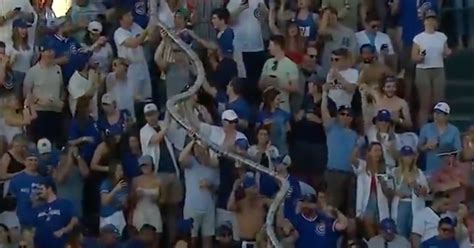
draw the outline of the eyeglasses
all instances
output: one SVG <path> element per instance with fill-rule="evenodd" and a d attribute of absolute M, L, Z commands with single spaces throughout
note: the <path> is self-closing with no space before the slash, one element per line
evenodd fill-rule
<path fill-rule="evenodd" d="M 331 60 L 331 62 L 337 62 L 341 59 L 338 57 L 332 57 Z"/>
<path fill-rule="evenodd" d="M 345 116 L 349 117 L 352 115 L 350 113 L 346 112 L 341 112 L 340 111 L 339 116 Z"/>
<path fill-rule="evenodd" d="M 272 67 L 271 68 L 272 71 L 276 71 L 278 66 L 278 62 L 276 59 L 273 63 Z"/>

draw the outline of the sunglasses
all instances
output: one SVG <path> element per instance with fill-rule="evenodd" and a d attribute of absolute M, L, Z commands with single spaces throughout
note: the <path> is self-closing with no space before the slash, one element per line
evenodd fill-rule
<path fill-rule="evenodd" d="M 313 54 L 308 54 L 309 57 L 313 59 L 317 57 L 317 55 Z"/>
<path fill-rule="evenodd" d="M 223 120 L 229 123 L 230 124 L 234 124 L 238 123 L 238 120 Z"/>
<path fill-rule="evenodd" d="M 276 59 L 273 63 L 272 67 L 271 68 L 272 71 L 276 71 L 278 66 L 278 62 Z"/>
<path fill-rule="evenodd" d="M 453 232 L 453 229 L 451 228 L 442 228 L 440 229 L 442 232 L 446 232 L 449 233 Z"/>
<path fill-rule="evenodd" d="M 338 57 L 332 57 L 331 60 L 331 62 L 337 62 L 341 59 Z"/>
<path fill-rule="evenodd" d="M 346 112 L 341 112 L 340 111 L 339 116 L 344 116 L 351 117 L 352 115 L 350 113 Z"/>

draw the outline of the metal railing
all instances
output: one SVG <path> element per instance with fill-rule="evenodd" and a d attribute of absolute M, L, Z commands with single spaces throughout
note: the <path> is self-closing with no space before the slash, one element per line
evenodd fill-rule
<path fill-rule="evenodd" d="M 195 83 L 187 91 L 171 97 L 166 103 L 167 113 L 172 118 L 189 133 L 193 133 L 196 138 L 215 152 L 220 155 L 231 159 L 240 163 L 248 166 L 256 170 L 269 175 L 280 181 L 282 185 L 269 208 L 266 218 L 265 229 L 271 244 L 274 247 L 280 248 L 281 244 L 277 238 L 274 229 L 274 222 L 279 208 L 285 198 L 289 188 L 289 184 L 287 180 L 279 176 L 273 171 L 253 161 L 240 156 L 217 145 L 209 141 L 207 137 L 203 137 L 189 125 L 184 116 L 180 116 L 177 105 L 184 102 L 197 93 L 205 81 L 205 71 L 202 63 L 198 56 L 191 48 L 172 33 L 166 27 L 163 23 L 157 22 L 159 27 L 165 31 L 170 39 L 175 43 L 186 53 L 195 69 L 197 76 Z"/>

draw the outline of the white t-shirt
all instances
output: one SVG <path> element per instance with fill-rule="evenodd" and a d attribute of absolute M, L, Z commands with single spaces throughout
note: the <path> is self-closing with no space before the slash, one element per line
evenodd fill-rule
<path fill-rule="evenodd" d="M 393 47 L 391 40 L 387 34 L 381 32 L 377 32 L 375 36 L 374 45 L 378 54 L 380 54 L 381 50 L 381 49 L 384 44 L 387 45 L 388 50 L 388 54 L 394 54 L 394 50 Z M 355 33 L 358 45 L 359 48 L 364 45 L 366 44 L 370 44 L 370 41 L 365 30 L 362 30 L 362 31 Z"/>
<path fill-rule="evenodd" d="M 412 232 L 421 236 L 421 242 L 425 241 L 433 237 L 438 235 L 438 228 L 439 222 L 442 217 L 447 217 L 447 215 L 443 214 L 439 217 L 430 207 L 426 207 L 414 214 L 412 228 Z"/>
<path fill-rule="evenodd" d="M 201 123 L 199 128 L 199 132 L 203 137 L 207 137 L 209 141 L 216 145 L 221 146 L 223 145 L 225 138 L 225 133 L 222 127 L 210 125 L 206 123 Z M 243 134 L 241 132 L 237 132 L 235 139 L 236 140 L 243 138 L 243 139 L 247 139 L 247 137 Z"/>
<path fill-rule="evenodd" d="M 93 87 L 93 83 L 88 79 L 84 77 L 77 71 L 71 76 L 69 81 L 68 88 L 69 95 L 68 98 L 69 105 L 72 116 L 74 116 L 76 111 L 76 107 L 78 99 L 83 96 Z M 95 94 L 90 102 L 90 110 L 93 116 L 97 116 L 97 94 Z"/>
<path fill-rule="evenodd" d="M 348 105 L 350 106 L 352 101 L 353 95 L 353 93 L 350 93 L 345 90 L 341 89 L 330 89 L 328 95 L 335 103 L 337 107 Z M 359 74 L 357 70 L 352 68 L 350 68 L 339 72 L 343 78 L 347 81 L 352 84 L 357 84 Z M 328 82 L 334 81 L 333 80 L 330 75 L 329 73 L 326 80 Z"/>
<path fill-rule="evenodd" d="M 256 52 L 264 50 L 264 45 L 262 36 L 262 32 L 261 23 L 259 19 L 261 14 L 258 8 L 258 4 L 265 4 L 263 0 L 248 0 L 249 7 L 245 10 L 240 13 L 238 17 L 236 25 L 233 27 L 235 36 L 233 44 L 235 51 L 240 52 Z M 238 9 L 242 2 L 241 0 L 230 0 L 227 6 L 227 8 L 231 14 Z"/>
<path fill-rule="evenodd" d="M 34 54 L 33 48 L 31 46 L 29 50 L 22 50 L 24 49 L 17 50 L 12 47 L 13 46 L 9 46 L 6 51 L 8 55 L 10 55 L 14 62 L 11 66 L 12 70 L 25 73 L 30 69 L 32 65 L 32 61 Z"/>
<path fill-rule="evenodd" d="M 146 61 L 144 53 L 143 46 L 140 45 L 135 48 L 127 47 L 123 44 L 128 38 L 134 38 L 139 36 L 144 30 L 138 24 L 134 23 L 129 31 L 121 27 L 116 30 L 114 34 L 114 40 L 117 47 L 117 51 L 118 57 L 124 58 L 128 60 L 132 63 L 141 63 Z"/>
<path fill-rule="evenodd" d="M 148 123 L 140 129 L 140 143 L 143 155 L 150 155 L 153 159 L 155 167 L 155 171 L 157 173 L 160 159 L 160 144 L 154 144 L 150 143 L 152 136 L 158 132 L 151 126 Z M 176 172 L 179 178 L 179 170 L 174 154 L 173 148 L 171 143 L 168 139 L 167 134 L 162 142 L 165 142 L 168 149 L 170 155 L 173 161 Z"/>
<path fill-rule="evenodd" d="M 421 51 L 426 50 L 425 58 L 422 63 L 419 63 L 415 66 L 418 68 L 444 68 L 444 54 L 443 56 L 445 46 L 447 41 L 447 37 L 444 33 L 440 32 L 436 32 L 431 34 L 430 33 L 422 32 L 414 37 L 413 41 L 419 46 Z"/>
<path fill-rule="evenodd" d="M 107 75 L 106 80 L 106 86 L 107 92 L 114 96 L 116 100 L 117 108 L 121 110 L 128 110 L 132 116 L 136 118 L 135 114 L 134 101 L 134 94 L 135 90 L 132 83 L 127 77 L 123 80 L 118 80 L 113 72 Z"/>

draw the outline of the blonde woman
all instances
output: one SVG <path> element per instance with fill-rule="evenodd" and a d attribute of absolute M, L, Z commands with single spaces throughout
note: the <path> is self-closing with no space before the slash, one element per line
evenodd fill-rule
<path fill-rule="evenodd" d="M 34 104 L 30 104 L 34 101 L 29 97 L 27 98 L 22 106 L 15 93 L 11 91 L 4 97 L 0 98 L 0 106 L 3 116 L 0 120 L 0 133 L 5 136 L 8 144 L 10 144 L 13 138 L 17 134 L 22 133 L 24 128 L 31 123 L 31 121 L 37 118 L 36 108 Z"/>
<path fill-rule="evenodd" d="M 412 226 L 413 214 L 419 210 L 423 209 L 425 206 L 425 202 L 423 198 L 428 194 L 428 183 L 422 171 L 416 166 L 417 157 L 416 153 L 412 147 L 408 146 L 403 146 L 400 151 L 399 166 L 393 170 L 393 175 L 395 187 L 394 192 L 394 197 L 392 203 L 391 214 L 392 218 L 396 221 L 399 234 L 407 238 L 410 236 Z"/>
<path fill-rule="evenodd" d="M 377 223 L 386 218 L 390 218 L 389 205 L 390 191 L 388 187 L 389 183 L 389 177 L 386 175 L 382 144 L 373 141 L 369 146 L 366 157 L 366 160 L 358 159 L 355 155 L 353 161 L 353 167 L 357 177 L 356 210 L 356 216 L 362 220 L 365 227 L 367 238 L 375 236 L 377 228 Z"/>

